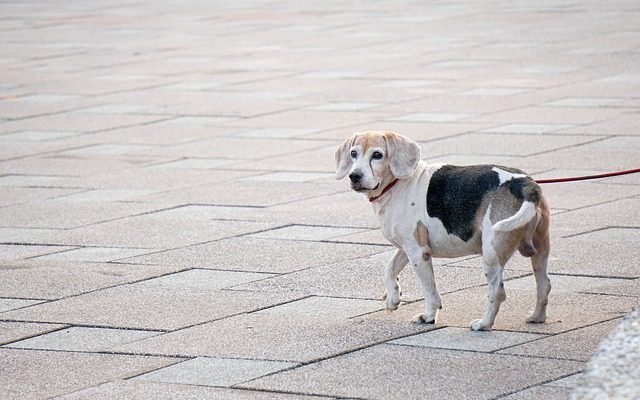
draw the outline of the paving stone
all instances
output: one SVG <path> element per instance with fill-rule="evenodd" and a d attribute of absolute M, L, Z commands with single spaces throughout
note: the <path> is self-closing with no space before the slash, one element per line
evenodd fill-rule
<path fill-rule="evenodd" d="M 228 387 L 269 374 L 294 367 L 296 363 L 270 361 L 197 357 L 190 360 L 135 377 L 134 380 L 146 380 L 150 381 L 207 386 L 223 386 Z"/>
<path fill-rule="evenodd" d="M 20 299 L 4 298 L 0 298 L 0 312 L 4 312 L 21 308 L 26 307 L 37 304 L 42 303 L 42 300 L 32 300 Z"/>
<path fill-rule="evenodd" d="M 349 397 L 421 399 L 430 396 L 455 399 L 466 398 L 489 399 L 534 385 L 579 370 L 582 364 L 576 362 L 495 355 L 394 345 L 380 345 L 369 348 L 253 381 L 241 387 L 269 389 L 277 388 L 289 391 Z M 452 385 L 451 382 L 467 382 L 460 385 Z M 393 380 L 389 379 L 390 372 L 395 376 Z"/>
<path fill-rule="evenodd" d="M 386 252 L 306 269 L 298 271 L 292 273 L 238 286 L 234 289 L 280 293 L 290 293 L 302 296 L 309 295 L 366 299 L 380 299 L 384 293 L 383 270 L 393 253 L 387 250 Z M 487 284 L 481 268 L 462 268 L 446 265 L 453 260 L 441 259 L 436 259 L 434 270 L 437 285 L 441 293 L 448 293 L 462 289 Z M 419 280 L 411 267 L 407 266 L 405 271 L 399 275 L 399 280 L 403 294 L 402 298 L 405 302 L 422 298 Z M 523 276 L 523 271 L 507 271 L 505 277 Z"/>
<path fill-rule="evenodd" d="M 281 313 L 253 313 L 240 315 L 166 334 L 128 345 L 117 347 L 118 351 L 140 353 L 191 356 L 203 356 L 260 359 L 305 362 L 330 357 L 369 345 L 433 329 L 433 325 L 423 325 L 359 319 L 346 319 L 337 308 L 335 316 L 327 317 L 331 310 L 327 310 L 322 316 L 312 316 L 294 311 Z"/>
<path fill-rule="evenodd" d="M 55 398 L 59 400 L 77 400 L 81 399 L 106 400 L 117 398 L 126 398 L 132 400 L 142 400 L 151 398 L 159 400 L 170 400 L 178 398 L 188 400 L 196 400 L 204 398 L 218 400 L 251 400 L 256 399 L 260 400 L 277 399 L 287 400 L 304 399 L 310 400 L 327 399 L 318 397 L 270 392 L 264 392 L 253 390 L 221 388 L 206 386 L 197 386 L 138 380 L 118 380 L 65 395 Z"/>
<path fill-rule="evenodd" d="M 462 113 L 415 113 L 396 117 L 391 119 L 395 121 L 402 121 L 425 122 L 443 122 L 456 121 L 467 118 L 472 116 L 472 114 Z"/>
<path fill-rule="evenodd" d="M 287 295 L 230 291 L 200 290 L 183 286 L 181 290 L 156 287 L 142 283 L 114 287 L 13 311 L 3 313 L 3 319 L 10 320 L 62 323 L 123 328 L 161 330 L 172 330 L 266 307 L 291 300 Z"/>
<path fill-rule="evenodd" d="M 377 246 L 362 246 L 358 245 L 282 240 L 259 239 L 239 237 L 140 256 L 124 260 L 131 263 L 162 265 L 173 265 L 179 267 L 209 268 L 216 269 L 250 271 L 264 273 L 284 273 L 332 263 L 340 260 L 360 257 L 386 251 L 387 247 Z"/>
<path fill-rule="evenodd" d="M 132 356 L 43 351 L 28 351 L 8 349 L 0 349 L 3 362 L 0 366 L 0 392 L 6 399 L 34 399 L 47 398 L 90 387 L 115 379 L 131 377 L 145 372 L 173 364 L 181 360 L 173 358 Z"/>
<path fill-rule="evenodd" d="M 301 316 L 325 318 L 349 318 L 379 310 L 384 307 L 380 301 L 339 298 L 323 297 L 309 297 L 303 299 L 258 311 L 259 314 L 286 316 Z"/>
<path fill-rule="evenodd" d="M 581 361 L 587 361 L 596 349 L 603 338 L 619 323 L 618 319 L 601 323 L 591 326 L 556 335 L 533 342 L 522 344 L 499 352 L 504 354 L 525 355 L 536 357 L 554 358 Z"/>
<path fill-rule="evenodd" d="M 291 226 L 284 227 L 252 234 L 251 237 L 267 239 L 281 239 L 290 240 L 294 239 L 299 240 L 314 240 L 318 241 L 335 239 L 350 234 L 363 232 L 367 229 L 358 228 L 314 226 L 293 225 Z"/>
<path fill-rule="evenodd" d="M 535 289 L 533 283 L 530 289 L 526 291 L 511 289 L 507 280 L 505 284 L 507 300 L 502 304 L 493 328 L 497 330 L 501 330 L 545 334 L 555 334 L 575 329 L 619 317 L 631 311 L 636 301 L 624 297 L 562 292 L 556 294 L 552 289 L 549 299 L 546 324 L 533 324 L 525 323 L 525 319 L 535 306 Z M 443 295 L 443 308 L 438 315 L 437 323 L 441 326 L 452 326 L 468 328 L 471 321 L 481 317 L 484 313 L 486 297 L 486 287 L 477 287 Z M 423 311 L 424 303 L 421 301 L 403 305 L 391 314 L 378 313 L 370 314 L 367 318 L 381 319 L 399 321 L 409 321 L 413 315 Z"/>
<path fill-rule="evenodd" d="M 46 260 L 65 261 L 76 261 L 99 262 L 108 262 L 130 257 L 141 254 L 147 253 L 150 250 L 144 249 L 110 248 L 89 247 L 74 249 L 63 251 L 48 255 L 38 256 L 38 258 Z"/>
<path fill-rule="evenodd" d="M 151 287 L 158 287 L 168 289 L 179 290 L 187 288 L 201 290 L 213 290 L 227 288 L 248 282 L 257 281 L 274 276 L 273 274 L 226 271 L 217 271 L 198 269 L 190 269 L 192 270 L 183 271 L 147 280 L 139 284 Z"/>
<path fill-rule="evenodd" d="M 543 386 L 535 386 L 535 387 L 514 393 L 502 398 L 508 400 L 534 400 L 543 398 L 547 400 L 563 400 L 567 399 L 571 391 L 570 389 L 566 388 L 553 387 Z"/>
<path fill-rule="evenodd" d="M 19 340 L 42 334 L 59 329 L 64 328 L 64 325 L 52 324 L 25 323 L 21 322 L 0 322 L 0 345 L 6 344 L 11 342 L 15 342 Z"/>
<path fill-rule="evenodd" d="M 108 351 L 115 346 L 137 341 L 159 334 L 158 332 L 129 330 L 106 329 L 102 328 L 71 327 L 9 344 L 3 347 L 8 347 L 18 349 L 28 349 L 87 352 L 101 352 Z"/>
<path fill-rule="evenodd" d="M 467 328 L 446 327 L 430 332 L 424 333 L 395 340 L 388 343 L 400 345 L 425 347 L 445 349 L 461 350 L 485 352 L 490 353 L 508 347 L 514 346 L 531 341 L 535 341 L 546 337 L 545 335 L 531 334 L 527 333 L 495 331 L 489 332 L 480 332 L 472 331 Z M 508 351 L 504 353 L 511 354 L 520 354 Z"/>
<path fill-rule="evenodd" d="M 27 245 L 1 244 L 0 247 L 1 254 L 0 259 L 3 264 L 9 261 L 17 260 L 41 256 L 70 250 L 74 249 L 74 247 L 66 246 L 49 246 Z"/>
<path fill-rule="evenodd" d="M 19 298 L 44 299 L 52 300 L 116 285 L 135 281 L 176 271 L 184 268 L 180 266 L 138 266 L 134 268 L 126 264 L 113 264 L 41 260 L 35 259 L 19 266 L 13 263 L 6 267 L 0 267 L 0 292 L 4 296 L 11 296 Z"/>

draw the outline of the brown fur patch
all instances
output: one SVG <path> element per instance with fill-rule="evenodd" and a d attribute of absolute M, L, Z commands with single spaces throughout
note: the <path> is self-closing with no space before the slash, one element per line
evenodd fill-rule
<path fill-rule="evenodd" d="M 428 232 L 427 227 L 421 222 L 423 221 L 418 221 L 414 232 L 414 236 L 417 242 L 421 247 L 425 247 L 428 246 Z"/>

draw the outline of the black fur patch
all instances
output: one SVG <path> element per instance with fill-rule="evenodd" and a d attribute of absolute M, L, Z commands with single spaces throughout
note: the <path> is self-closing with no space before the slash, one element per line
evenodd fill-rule
<path fill-rule="evenodd" d="M 521 170 L 491 165 L 461 166 L 445 165 L 440 168 L 432 175 L 427 192 L 427 212 L 429 216 L 440 219 L 448 233 L 456 235 L 466 242 L 474 235 L 473 225 L 474 219 L 486 193 L 499 187 L 500 183 L 499 174 L 491 169 L 495 167 L 514 174 L 523 174 Z M 540 197 L 540 188 L 530 177 L 509 180 L 503 184 L 519 200 L 527 200 L 537 203 Z"/>

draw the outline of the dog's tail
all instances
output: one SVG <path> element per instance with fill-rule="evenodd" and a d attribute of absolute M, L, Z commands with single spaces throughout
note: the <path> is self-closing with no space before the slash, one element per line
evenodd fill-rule
<path fill-rule="evenodd" d="M 536 215 L 537 211 L 536 203 L 532 201 L 524 201 L 521 206 L 517 213 L 510 217 L 502 220 L 493 225 L 493 229 L 499 231 L 511 231 L 522 227 L 529 223 Z"/>

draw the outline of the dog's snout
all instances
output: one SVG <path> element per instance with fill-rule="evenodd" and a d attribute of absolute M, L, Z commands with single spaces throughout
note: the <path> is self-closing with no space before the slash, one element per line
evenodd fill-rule
<path fill-rule="evenodd" d="M 360 181 L 363 175 L 359 172 L 355 171 L 349 175 L 351 182 L 356 183 Z"/>

